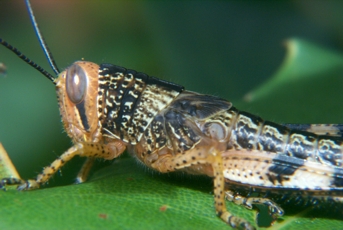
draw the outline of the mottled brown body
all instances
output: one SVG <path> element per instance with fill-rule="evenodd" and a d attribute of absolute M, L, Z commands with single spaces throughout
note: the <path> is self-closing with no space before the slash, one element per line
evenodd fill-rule
<path fill-rule="evenodd" d="M 342 136 L 336 126 L 327 126 L 326 130 L 331 130 L 330 136 L 302 131 L 311 127 L 303 126 L 299 132 L 277 124 L 265 121 L 258 117 L 235 109 L 230 102 L 220 98 L 187 91 L 181 86 L 110 64 L 97 65 L 89 62 L 81 61 L 75 63 L 60 74 L 55 81 L 62 120 L 65 129 L 73 141 L 74 145 L 37 176 L 36 180 L 3 179 L 1 184 L 20 184 L 18 190 L 28 190 L 35 189 L 45 182 L 68 161 L 77 155 L 88 158 L 77 178 L 78 182 L 84 182 L 95 158 L 112 159 L 117 157 L 127 149 L 130 154 L 149 167 L 163 173 L 180 170 L 193 174 L 203 174 L 214 178 L 215 207 L 218 216 L 233 227 L 249 229 L 253 228 L 248 222 L 231 214 L 225 208 L 225 198 L 249 208 L 254 204 L 266 204 L 270 212 L 275 218 L 283 214 L 283 210 L 271 199 L 266 198 L 241 196 L 251 191 L 263 193 L 270 192 L 277 195 L 288 194 L 303 197 L 312 201 L 317 200 L 343 202 L 343 170 L 342 166 L 343 154 Z"/>
<path fill-rule="evenodd" d="M 18 190 L 29 190 L 36 189 L 46 182 L 67 162 L 77 155 L 87 158 L 77 177 L 77 182 L 81 183 L 85 181 L 95 159 L 100 158 L 108 160 L 118 157 L 126 150 L 134 157 L 147 166 L 162 173 L 177 171 L 206 175 L 214 178 L 215 209 L 218 216 L 233 228 L 254 229 L 252 225 L 243 219 L 233 216 L 226 208 L 224 198 L 249 209 L 255 204 L 265 204 L 274 218 L 283 215 L 283 210 L 276 202 L 280 198 L 302 200 L 315 204 L 321 201 L 343 203 L 343 125 L 279 125 L 245 112 L 241 112 L 234 108 L 230 102 L 220 98 L 184 90 L 182 86 L 161 80 L 136 71 L 109 64 L 98 64 L 82 61 L 76 62 L 64 71 L 59 71 L 41 35 L 28 0 L 25 1 L 36 33 L 53 71 L 59 75 L 57 79 L 28 58 L 15 48 L 0 38 L 0 43 L 41 73 L 56 85 L 59 107 L 64 127 L 74 145 L 48 166 L 33 180 L 23 180 L 19 178 L 2 178 L 0 188 L 9 185 L 18 184 Z M 0 74 L 5 72 L 5 66 L 0 64 Z"/>

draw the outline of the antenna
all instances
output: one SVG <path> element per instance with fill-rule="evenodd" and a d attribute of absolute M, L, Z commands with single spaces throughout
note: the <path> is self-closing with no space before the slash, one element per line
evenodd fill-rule
<path fill-rule="evenodd" d="M 49 73 L 40 66 L 34 62 L 32 61 L 24 55 L 17 49 L 2 39 L 0 37 L 0 44 L 1 44 L 16 54 L 17 56 L 36 69 L 50 80 L 55 84 L 55 78 Z"/>
<path fill-rule="evenodd" d="M 51 53 L 48 48 L 40 31 L 37 23 L 30 3 L 29 0 L 25 0 L 26 5 L 28 10 L 31 21 L 35 31 L 37 37 L 41 46 L 48 61 L 52 69 L 55 73 L 57 76 L 60 72 L 55 62 Z"/>
<path fill-rule="evenodd" d="M 55 73 L 57 76 L 60 72 L 54 60 L 52 55 L 49 50 L 44 40 L 40 31 L 37 23 L 34 16 L 31 5 L 29 1 L 30 0 L 25 0 L 26 5 L 29 13 L 30 18 L 32 23 L 37 37 L 46 57 L 52 69 Z M 36 69 L 51 81 L 55 84 L 55 77 L 49 73 L 40 66 L 31 60 L 23 54 L 16 48 L 11 45 L 4 40 L 0 38 L 0 44 L 1 44 L 17 55 L 17 56 Z"/>

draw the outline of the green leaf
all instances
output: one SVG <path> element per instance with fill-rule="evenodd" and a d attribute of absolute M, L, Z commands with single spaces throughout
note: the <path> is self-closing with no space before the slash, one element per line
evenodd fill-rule
<path fill-rule="evenodd" d="M 27 192 L 21 192 L 11 191 L 0 193 L 0 212 L 1 220 L 0 229 L 16 229 L 25 227 L 25 229 L 43 229 L 47 228 L 62 229 L 66 227 L 73 229 L 95 228 L 106 229 L 188 229 L 192 228 L 205 229 L 227 229 L 226 224 L 216 217 L 213 206 L 213 198 L 210 192 L 212 188 L 212 181 L 207 178 L 191 178 L 183 176 L 168 176 L 150 172 L 140 166 L 132 159 L 120 159 L 116 163 L 97 172 L 90 182 L 82 184 L 50 188 Z M 252 220 L 252 211 L 246 215 Z"/>
<path fill-rule="evenodd" d="M 48 228 L 53 229 L 104 229 L 108 228 L 115 229 L 228 229 L 229 227 L 215 216 L 212 191 L 212 179 L 185 175 L 162 175 L 147 169 L 140 165 L 133 159 L 121 158 L 112 165 L 97 171 L 89 182 L 79 185 L 72 185 L 48 188 L 27 192 L 8 191 L 0 193 L 0 229 L 44 229 Z M 326 123 L 341 121 L 343 110 L 341 105 L 343 81 L 341 74 L 343 70 L 343 57 L 337 54 L 302 40 L 294 39 L 287 42 L 288 54 L 279 71 L 266 83 L 248 95 L 248 101 L 241 101 L 235 104 L 236 108 L 248 110 L 271 120 L 288 123 L 295 121 Z M 343 221 L 333 218 L 329 219 L 319 216 L 308 210 L 299 209 L 281 218 L 275 223 L 274 228 L 281 229 L 309 228 L 314 229 L 336 229 L 342 226 Z M 256 212 L 228 203 L 228 209 L 236 215 L 254 223 Z M 324 115 L 319 117 L 317 112 Z"/>
<path fill-rule="evenodd" d="M 341 105 L 343 85 L 343 80 L 342 76 L 343 70 L 343 56 L 332 51 L 320 47 L 307 41 L 300 39 L 291 39 L 286 42 L 287 52 L 286 58 L 280 68 L 270 80 L 245 96 L 245 101 L 238 102 L 235 106 L 240 109 L 245 109 L 252 113 L 256 113 L 266 119 L 273 120 L 284 123 L 338 123 L 342 122 L 343 107 Z"/>
<path fill-rule="evenodd" d="M 337 78 L 337 74 L 327 74 L 338 68 L 342 68 L 343 62 L 342 55 L 334 53 L 302 39 L 292 39 L 285 42 L 285 45 L 287 49 L 287 55 L 285 58 L 284 62 L 281 66 L 279 71 L 268 81 L 260 87 L 256 89 L 247 96 L 247 100 L 255 101 L 256 100 L 262 100 L 266 97 L 269 97 L 287 85 L 294 86 L 300 83 L 303 89 L 309 90 L 305 86 L 307 83 L 309 87 L 316 86 L 318 80 L 322 79 L 327 80 L 331 77 Z M 285 87 L 289 90 L 292 88 Z"/>

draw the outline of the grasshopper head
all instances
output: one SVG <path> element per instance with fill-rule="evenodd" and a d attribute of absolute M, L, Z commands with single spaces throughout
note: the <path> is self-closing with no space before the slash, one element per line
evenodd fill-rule
<path fill-rule="evenodd" d="M 97 142 L 100 138 L 100 126 L 97 111 L 98 81 L 98 74 L 99 66 L 95 63 L 83 61 L 78 61 L 59 74 L 58 78 L 55 80 L 60 112 L 62 117 L 62 121 L 65 129 L 74 142 Z"/>

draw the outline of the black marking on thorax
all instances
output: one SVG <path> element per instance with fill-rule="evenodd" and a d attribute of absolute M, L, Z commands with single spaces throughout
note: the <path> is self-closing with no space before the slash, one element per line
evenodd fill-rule
<path fill-rule="evenodd" d="M 155 85 L 153 84 L 172 90 L 179 92 L 182 92 L 184 89 L 184 87 L 180 85 L 167 81 L 161 79 L 146 75 L 148 77 L 146 81 L 146 83 L 150 85 Z M 138 73 L 144 75 L 146 74 L 140 73 Z"/>
<path fill-rule="evenodd" d="M 129 70 L 122 67 L 109 64 L 101 64 L 99 70 L 99 91 L 98 98 L 99 108 L 98 112 L 99 118 L 108 135 L 118 138 L 130 144 L 136 144 L 140 139 L 144 131 L 152 121 L 155 115 L 170 104 L 184 88 L 182 86 L 149 76 L 143 73 L 139 73 L 133 70 Z"/>

